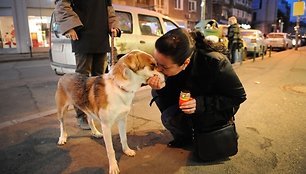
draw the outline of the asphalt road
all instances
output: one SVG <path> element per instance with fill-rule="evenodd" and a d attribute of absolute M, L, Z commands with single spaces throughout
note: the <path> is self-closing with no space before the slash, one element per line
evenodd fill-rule
<path fill-rule="evenodd" d="M 301 174 L 306 173 L 306 131 L 305 127 L 306 117 L 306 48 L 299 48 L 298 52 L 293 49 L 273 54 L 271 58 L 267 57 L 263 60 L 259 59 L 247 61 L 240 65 L 235 63 L 234 67 L 246 90 L 248 99 L 241 107 L 236 116 L 236 123 L 239 134 L 239 153 L 229 160 L 213 163 L 203 163 L 195 161 L 189 149 L 170 149 L 166 147 L 166 143 L 171 140 L 171 136 L 164 129 L 160 122 L 159 113 L 155 106 L 148 107 L 150 88 L 145 88 L 138 92 L 133 103 L 133 108 L 128 119 L 128 138 L 130 146 L 137 151 L 137 155 L 132 158 L 122 155 L 116 129 L 114 129 L 114 141 L 116 154 L 121 172 L 135 174 L 141 173 L 154 174 L 158 173 L 199 174 L 205 173 L 214 174 L 267 174 Z M 89 131 L 81 131 L 75 124 L 74 113 L 70 110 L 67 122 L 71 137 L 66 145 L 62 147 L 56 146 L 59 131 L 59 127 L 55 114 L 48 114 L 54 112 L 54 91 L 58 77 L 51 70 L 46 59 L 41 61 L 0 63 L 0 93 L 1 97 L 0 108 L 0 173 L 76 173 L 80 174 L 87 173 L 107 173 L 108 165 L 103 141 L 90 138 Z"/>

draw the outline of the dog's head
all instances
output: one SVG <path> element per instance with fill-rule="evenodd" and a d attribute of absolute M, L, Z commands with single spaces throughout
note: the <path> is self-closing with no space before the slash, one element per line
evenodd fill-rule
<path fill-rule="evenodd" d="M 162 80 L 160 81 L 164 81 L 165 79 L 164 75 L 158 71 L 157 70 L 157 64 L 155 59 L 149 54 L 139 50 L 132 50 L 124 56 L 120 58 L 118 62 L 115 65 L 112 70 L 112 75 L 118 80 L 122 81 L 127 80 L 131 80 L 136 79 L 136 77 L 141 80 L 141 83 L 146 83 L 146 82 L 149 78 L 154 76 L 156 75 Z"/>

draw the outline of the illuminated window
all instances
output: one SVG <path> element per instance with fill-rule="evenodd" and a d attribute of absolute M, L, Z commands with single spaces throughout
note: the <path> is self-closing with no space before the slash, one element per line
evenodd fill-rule
<path fill-rule="evenodd" d="M 51 19 L 51 17 L 47 16 L 28 16 L 29 26 L 30 35 L 32 43 L 32 47 L 34 48 L 41 47 L 49 47 L 49 27 L 49 23 Z"/>
<path fill-rule="evenodd" d="M 16 44 L 15 31 L 13 21 L 13 17 L 11 16 L 1 16 L 0 19 L 0 48 L 16 48 Z"/>

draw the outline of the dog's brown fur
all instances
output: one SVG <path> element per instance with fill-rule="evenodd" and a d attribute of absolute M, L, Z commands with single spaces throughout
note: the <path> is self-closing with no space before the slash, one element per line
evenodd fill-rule
<path fill-rule="evenodd" d="M 102 135 L 96 128 L 93 122 L 93 117 L 101 122 L 102 129 L 110 166 L 109 172 L 113 174 L 119 173 L 119 169 L 115 158 L 115 154 L 112 143 L 111 134 L 111 128 L 114 122 L 118 120 L 119 133 L 124 153 L 130 156 L 134 156 L 136 152 L 128 148 L 126 134 L 126 117 L 129 112 L 133 98 L 137 89 L 151 77 L 157 75 L 164 81 L 164 76 L 159 72 L 157 70 L 156 62 L 152 56 L 139 50 L 134 50 L 121 58 L 108 74 L 101 76 L 93 77 L 89 77 L 79 74 L 67 74 L 59 79 L 58 85 L 55 97 L 58 111 L 58 117 L 60 122 L 61 134 L 59 138 L 58 144 L 61 145 L 65 144 L 68 136 L 64 124 L 64 116 L 67 111 L 69 105 L 73 105 L 79 108 L 88 116 L 88 120 L 93 136 L 98 137 L 102 137 Z"/>

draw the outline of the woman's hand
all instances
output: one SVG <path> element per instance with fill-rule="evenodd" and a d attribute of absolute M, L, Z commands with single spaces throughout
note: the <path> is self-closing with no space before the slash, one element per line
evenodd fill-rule
<path fill-rule="evenodd" d="M 191 114 L 195 113 L 196 109 L 196 100 L 192 98 L 191 100 L 185 102 L 180 105 L 180 109 L 186 114 Z"/>
<path fill-rule="evenodd" d="M 152 77 L 147 80 L 147 84 L 150 86 L 151 86 L 152 89 L 160 89 L 164 87 L 165 86 L 165 82 L 161 81 L 161 79 L 156 75 Z"/>

